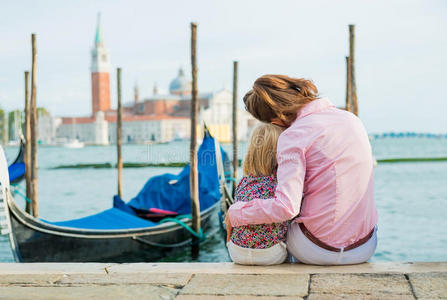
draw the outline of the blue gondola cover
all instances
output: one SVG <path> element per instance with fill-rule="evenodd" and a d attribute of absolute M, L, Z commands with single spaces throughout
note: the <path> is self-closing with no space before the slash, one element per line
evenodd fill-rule
<path fill-rule="evenodd" d="M 138 217 L 132 208 L 147 210 L 151 208 L 157 208 L 176 212 L 179 214 L 191 214 L 191 206 L 189 182 L 190 169 L 188 164 L 178 175 L 170 174 L 165 174 L 153 177 L 148 180 L 142 190 L 127 204 L 117 196 L 114 197 L 114 207 L 97 214 L 78 219 L 59 222 L 52 222 L 41 220 L 47 223 L 59 226 L 75 228 L 109 230 L 139 228 L 151 227 L 160 224 L 147 220 Z M 220 200 L 220 190 L 216 160 L 215 145 L 214 139 L 207 133 L 198 152 L 199 190 L 199 198 L 201 211 L 205 210 Z M 221 147 L 222 156 L 224 165 L 228 157 Z"/>
<path fill-rule="evenodd" d="M 52 222 L 43 220 L 47 223 L 59 226 L 75 228 L 105 230 L 129 229 L 136 228 L 142 228 L 151 227 L 157 225 L 157 223 L 142 219 L 116 208 L 112 208 L 101 212 L 97 214 L 78 219 L 59 222 Z"/>
<path fill-rule="evenodd" d="M 176 212 L 180 214 L 191 214 L 190 185 L 190 169 L 188 164 L 178 175 L 170 174 L 166 174 L 150 178 L 146 183 L 142 190 L 129 202 L 129 206 L 138 209 L 147 210 L 151 208 L 157 208 Z M 204 138 L 198 152 L 199 193 L 200 206 L 201 210 L 207 209 L 220 200 L 220 192 L 215 151 L 215 146 L 214 139 L 209 135 Z"/>
<path fill-rule="evenodd" d="M 14 163 L 9 166 L 8 169 L 10 180 L 10 182 L 14 182 L 17 179 L 21 177 L 25 174 L 25 164 L 22 162 L 18 162 L 20 163 Z"/>

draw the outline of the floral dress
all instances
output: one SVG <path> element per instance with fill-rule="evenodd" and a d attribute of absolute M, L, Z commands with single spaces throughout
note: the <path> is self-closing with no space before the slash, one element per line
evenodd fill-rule
<path fill-rule="evenodd" d="M 280 242 L 286 242 L 286 235 L 289 221 L 280 223 L 262 224 L 252 224 L 234 227 L 231 237 L 231 241 L 235 244 L 241 247 L 263 249 L 271 247 Z M 270 176 L 264 176 L 260 177 L 248 176 L 243 177 L 235 191 L 235 201 L 250 201 L 256 199 L 263 199 L 274 198 L 277 181 L 276 175 L 272 175 Z"/>

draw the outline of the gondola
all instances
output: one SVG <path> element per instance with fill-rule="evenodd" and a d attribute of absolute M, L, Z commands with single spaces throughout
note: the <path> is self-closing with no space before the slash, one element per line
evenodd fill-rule
<path fill-rule="evenodd" d="M 191 234 L 188 230 L 192 220 L 186 216 L 190 212 L 189 181 L 189 166 L 186 166 L 178 175 L 168 174 L 152 177 L 136 197 L 126 203 L 115 195 L 113 207 L 100 213 L 79 219 L 60 222 L 52 222 L 33 217 L 21 209 L 15 202 L 9 190 L 9 184 L 5 184 L 6 175 L 0 170 L 0 218 L 5 220 L 0 226 L 10 236 L 11 246 L 16 261 L 23 262 L 139 262 L 159 260 L 175 249 L 181 249 L 191 244 Z M 218 214 L 222 204 L 229 195 L 226 184 L 224 165 L 228 166 L 228 157 L 216 140 L 206 131 L 198 153 L 199 185 L 199 197 L 201 208 L 201 226 L 205 235 L 214 229 L 218 229 Z M 0 151 L 0 168 L 2 165 L 2 151 Z"/>
<path fill-rule="evenodd" d="M 22 138 L 20 141 L 19 151 L 15 159 L 12 164 L 8 166 L 9 179 L 11 184 L 16 184 L 20 182 L 24 179 L 25 175 L 25 164 L 24 162 L 25 144 Z"/>

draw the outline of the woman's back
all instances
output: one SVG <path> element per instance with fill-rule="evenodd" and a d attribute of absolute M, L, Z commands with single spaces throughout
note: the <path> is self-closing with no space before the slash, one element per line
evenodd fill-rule
<path fill-rule="evenodd" d="M 278 145 L 278 161 L 283 156 L 293 155 L 293 149 L 297 150 L 304 155 L 305 169 L 303 200 L 298 221 L 303 223 L 315 237 L 328 244 L 335 247 L 344 247 L 353 243 L 365 236 L 370 232 L 377 222 L 377 213 L 373 198 L 373 161 L 370 143 L 365 130 L 360 120 L 351 113 L 337 109 L 326 99 L 318 99 L 304 107 L 293 124 L 281 135 Z"/>

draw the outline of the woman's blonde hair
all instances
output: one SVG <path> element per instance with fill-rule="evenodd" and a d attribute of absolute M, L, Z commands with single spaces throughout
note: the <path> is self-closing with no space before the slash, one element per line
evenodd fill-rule
<path fill-rule="evenodd" d="M 284 128 L 271 124 L 261 124 L 254 129 L 251 135 L 248 150 L 243 165 L 243 170 L 244 176 L 250 175 L 257 176 L 267 176 L 271 175 L 276 171 L 277 165 L 276 155 L 277 147 L 277 142 L 280 135 L 283 132 Z"/>
<path fill-rule="evenodd" d="M 310 102 L 318 98 L 318 90 L 311 80 L 300 78 L 293 78 L 283 75 L 265 75 L 258 78 L 255 82 L 252 89 L 243 98 L 245 104 L 246 110 L 250 113 L 257 119 L 261 121 L 270 123 L 272 119 L 277 118 L 282 121 L 285 125 L 290 126 L 292 122 L 296 119 L 298 111 L 304 106 Z"/>

